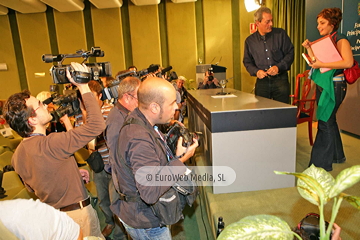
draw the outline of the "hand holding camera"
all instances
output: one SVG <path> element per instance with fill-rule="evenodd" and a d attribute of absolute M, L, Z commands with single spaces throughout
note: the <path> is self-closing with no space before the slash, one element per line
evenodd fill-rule
<path fill-rule="evenodd" d="M 184 147 L 183 145 L 184 139 L 182 136 L 180 136 L 177 143 L 176 156 L 180 158 L 178 159 L 182 162 L 184 162 L 194 155 L 196 148 L 199 146 L 198 141 L 195 137 L 192 140 L 193 143 L 188 147 Z"/>
<path fill-rule="evenodd" d="M 89 92 L 90 92 L 90 89 L 87 84 L 90 80 L 90 76 L 89 70 L 85 64 L 81 64 L 74 62 L 72 62 L 70 66 L 70 71 L 67 67 L 66 71 L 66 75 L 70 82 L 76 86 L 77 86 L 79 90 L 81 93 L 82 94 Z M 89 79 L 88 81 L 82 81 L 85 79 L 89 78 L 87 79 Z"/>

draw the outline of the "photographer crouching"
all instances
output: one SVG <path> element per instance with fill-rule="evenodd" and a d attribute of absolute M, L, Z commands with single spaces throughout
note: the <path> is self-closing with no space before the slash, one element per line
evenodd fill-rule
<path fill-rule="evenodd" d="M 34 192 L 37 197 L 43 202 L 48 204 L 59 210 L 67 213 L 73 220 L 79 224 L 84 236 L 95 236 L 104 239 L 101 233 L 99 221 L 97 214 L 90 203 L 90 199 L 84 185 L 83 178 L 88 181 L 88 176 L 83 177 L 78 168 L 75 160 L 72 154 L 78 150 L 101 133 L 105 129 L 105 124 L 101 114 L 99 106 L 87 83 L 90 79 L 90 74 L 87 67 L 78 63 L 71 63 L 72 75 L 67 68 L 66 75 L 70 82 L 78 87 L 83 99 L 87 112 L 87 123 L 71 131 L 55 133 L 46 136 L 46 132 L 47 124 L 52 120 L 52 116 L 47 109 L 46 105 L 32 96 L 28 90 L 11 95 L 4 106 L 5 118 L 11 128 L 24 138 L 24 139 L 17 148 L 12 158 L 12 164 L 15 170 L 20 176 L 28 190 Z"/>
<path fill-rule="evenodd" d="M 205 76 L 203 82 L 200 82 L 198 88 L 199 89 L 207 89 L 220 88 L 219 80 L 216 78 L 214 76 L 213 68 L 209 68 L 208 71 L 205 72 Z"/>

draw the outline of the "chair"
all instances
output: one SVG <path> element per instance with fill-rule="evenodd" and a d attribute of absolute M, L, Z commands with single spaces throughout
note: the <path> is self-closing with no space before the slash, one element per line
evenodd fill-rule
<path fill-rule="evenodd" d="M 310 145 L 313 146 L 312 125 L 313 117 L 316 97 L 316 93 L 315 89 L 312 89 L 312 81 L 308 77 L 309 70 L 307 70 L 303 73 L 301 73 L 296 76 L 296 82 L 294 95 L 290 95 L 293 99 L 293 105 L 297 107 L 297 124 L 302 124 L 300 123 L 308 122 L 308 129 Z"/>

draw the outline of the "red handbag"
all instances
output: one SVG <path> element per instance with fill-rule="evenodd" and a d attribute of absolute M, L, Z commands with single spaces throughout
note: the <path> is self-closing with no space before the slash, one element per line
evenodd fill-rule
<path fill-rule="evenodd" d="M 344 73 L 345 79 L 348 84 L 352 84 L 356 82 L 359 77 L 360 79 L 360 69 L 358 64 L 356 60 L 354 58 L 354 63 L 352 67 L 344 70 Z"/>

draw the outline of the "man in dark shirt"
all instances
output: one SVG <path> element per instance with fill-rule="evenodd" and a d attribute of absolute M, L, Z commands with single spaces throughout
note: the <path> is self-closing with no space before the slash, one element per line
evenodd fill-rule
<path fill-rule="evenodd" d="M 107 146 L 109 150 L 109 161 L 111 165 L 115 158 L 115 149 L 117 146 L 120 130 L 126 118 L 132 110 L 133 111 L 138 105 L 137 92 L 141 82 L 138 78 L 134 77 L 127 77 L 122 80 L 118 86 L 118 98 L 114 106 L 111 110 L 106 121 L 106 128 L 104 132 L 105 141 Z M 110 181 L 109 191 L 110 193 L 111 209 L 113 212 L 117 212 L 112 209 L 118 209 L 119 207 L 118 195 L 115 191 L 114 185 L 112 181 Z M 127 239 L 127 237 L 118 226 L 115 226 L 113 237 L 118 240 Z M 111 173 L 111 168 L 106 171 Z"/>
<path fill-rule="evenodd" d="M 292 43 L 286 32 L 280 28 L 272 28 L 272 16 L 270 8 L 262 7 L 255 12 L 254 16 L 257 27 L 257 31 L 248 37 L 245 42 L 244 56 L 243 61 L 244 65 L 251 76 L 256 76 L 257 78 L 255 86 L 255 95 L 283 102 L 288 104 L 290 91 L 287 72 L 294 60 L 294 48 Z"/>
<path fill-rule="evenodd" d="M 173 174 L 180 176 L 184 174 L 186 170 L 184 163 L 187 160 L 193 155 L 198 144 L 195 138 L 192 145 L 187 148 L 182 147 L 182 137 L 179 138 L 176 153 L 176 157 L 170 161 L 166 153 L 164 137 L 156 128 L 154 124 L 168 124 L 173 117 L 177 107 L 176 102 L 176 93 L 174 87 L 167 81 L 163 79 L 154 77 L 150 77 L 141 83 L 138 91 L 138 95 L 139 106 L 127 116 L 145 125 L 133 124 L 126 125 L 121 129 L 118 142 L 115 149 L 115 160 L 111 162 L 113 178 L 117 178 L 119 189 L 124 197 L 118 200 L 117 208 L 113 210 L 122 222 L 129 235 L 134 239 L 171 239 L 171 235 L 168 228 L 160 224 L 160 220 L 154 213 L 150 206 L 156 203 L 159 199 L 171 186 L 175 181 L 168 180 L 166 185 L 158 184 L 151 186 L 145 186 L 136 181 L 134 176 L 139 169 L 145 166 L 152 167 L 165 166 L 174 167 L 170 173 L 167 167 L 158 171 L 159 175 Z M 132 175 L 122 165 L 121 161 L 124 161 L 131 169 Z M 140 201 L 134 200 L 133 196 L 139 197 Z"/>

